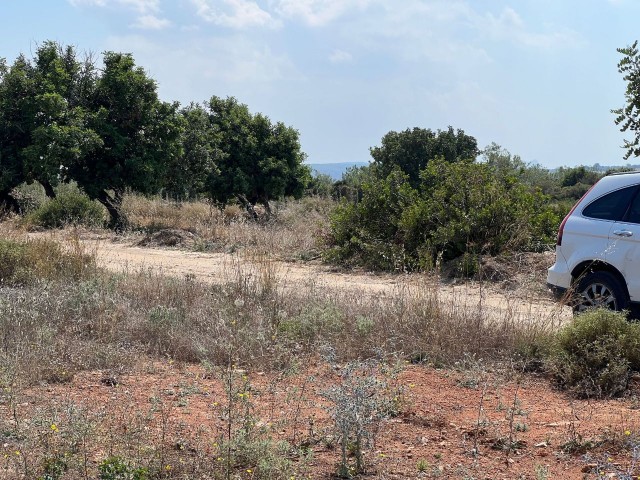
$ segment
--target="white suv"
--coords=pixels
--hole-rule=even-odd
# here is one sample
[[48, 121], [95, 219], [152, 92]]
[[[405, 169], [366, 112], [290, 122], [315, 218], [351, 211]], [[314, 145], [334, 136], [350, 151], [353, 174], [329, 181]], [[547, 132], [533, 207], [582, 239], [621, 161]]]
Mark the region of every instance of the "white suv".
[[605, 307], [615, 310], [628, 310], [640, 303], [640, 171], [609, 175], [601, 179], [579, 200], [560, 225], [556, 249], [556, 263], [548, 270], [547, 283], [556, 296], [571, 299], [574, 310], [579, 312], [592, 307]]

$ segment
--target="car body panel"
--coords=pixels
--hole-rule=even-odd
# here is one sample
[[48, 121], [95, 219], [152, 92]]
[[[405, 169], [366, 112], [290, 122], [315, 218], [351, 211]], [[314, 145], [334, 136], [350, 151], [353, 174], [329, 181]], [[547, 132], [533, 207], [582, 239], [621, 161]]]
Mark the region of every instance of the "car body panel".
[[[634, 216], [634, 222], [601, 219], [584, 216], [585, 209], [599, 199], [624, 188], [640, 186], [640, 171], [606, 176], [594, 185], [576, 205], [564, 222], [561, 245], [556, 245], [556, 262], [548, 269], [547, 283], [551, 290], [555, 292], [571, 288], [572, 284], [577, 280], [573, 274], [577, 266], [591, 262], [595, 265], [607, 264], [608, 268], [616, 270], [621, 274], [629, 292], [630, 302], [640, 302], [640, 220], [640, 213]], [[637, 193], [633, 204], [640, 210], [640, 193]]]
[[[640, 224], [617, 222], [610, 231], [609, 244], [607, 255], [607, 262], [614, 266], [623, 276], [626, 282], [630, 300], [635, 302], [640, 301]], [[613, 232], [619, 232], [630, 233], [630, 236], [623, 236], [617, 235]]]

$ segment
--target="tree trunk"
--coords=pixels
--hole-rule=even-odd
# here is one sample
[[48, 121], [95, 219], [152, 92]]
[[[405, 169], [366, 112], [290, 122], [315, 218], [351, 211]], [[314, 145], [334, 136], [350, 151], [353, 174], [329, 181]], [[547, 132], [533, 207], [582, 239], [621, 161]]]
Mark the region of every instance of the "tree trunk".
[[10, 190], [6, 191], [0, 192], [0, 209], [8, 212], [19, 213], [21, 212], [20, 206], [17, 200], [11, 195], [11, 191]]
[[122, 233], [128, 225], [128, 222], [126, 217], [121, 210], [122, 198], [122, 194], [117, 192], [114, 199], [105, 191], [101, 191], [97, 198], [100, 203], [104, 205], [108, 212], [110, 217], [108, 228], [112, 229], [117, 233]]
[[245, 209], [252, 219], [252, 220], [256, 221], [258, 220], [258, 216], [253, 204], [243, 195], [236, 195], [236, 197]]
[[39, 181], [44, 188], [46, 196], [50, 199], [52, 199], [56, 198], [56, 194], [50, 182], [46, 180], [42, 180], [44, 181]]
[[268, 197], [266, 195], [261, 197], [260, 198], [260, 202], [264, 207], [267, 214], [267, 217], [270, 218], [272, 217], [272, 212], [269, 201]]

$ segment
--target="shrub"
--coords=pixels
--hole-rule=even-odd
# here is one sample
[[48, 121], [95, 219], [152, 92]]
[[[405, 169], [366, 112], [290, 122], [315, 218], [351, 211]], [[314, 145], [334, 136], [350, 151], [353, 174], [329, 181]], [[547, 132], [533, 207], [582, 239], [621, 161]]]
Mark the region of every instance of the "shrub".
[[98, 466], [100, 480], [146, 480], [148, 477], [146, 468], [134, 468], [129, 465], [119, 457], [109, 457]]
[[[320, 394], [332, 404], [328, 409], [335, 425], [336, 433], [340, 441], [341, 451], [341, 459], [338, 469], [338, 476], [342, 478], [351, 478], [356, 474], [363, 473], [365, 469], [364, 454], [364, 448], [372, 443], [382, 420], [393, 410], [392, 400], [386, 383], [378, 378], [378, 371], [372, 362], [357, 362], [347, 364], [341, 373], [341, 383]], [[355, 464], [351, 465], [348, 460], [348, 450], [352, 450], [355, 458]]]
[[343, 203], [332, 216], [332, 248], [328, 256], [329, 260], [348, 261], [374, 269], [395, 270], [431, 269], [442, 259], [446, 261], [467, 254], [466, 263], [480, 253], [494, 255], [505, 252], [539, 249], [542, 244], [551, 243], [560, 219], [546, 204], [546, 197], [518, 180], [516, 176], [508, 172], [501, 173], [491, 166], [470, 161], [447, 162], [441, 159], [430, 160], [421, 174], [421, 184], [417, 187], [411, 186], [408, 175], [396, 169], [383, 179], [378, 178], [363, 186], [362, 200], [355, 204]]
[[624, 314], [600, 309], [585, 312], [558, 333], [548, 363], [550, 369], [562, 386], [573, 390], [580, 397], [612, 397], [620, 394], [626, 389], [631, 372], [640, 370], [640, 324], [628, 322]]
[[281, 320], [277, 329], [289, 339], [307, 345], [313, 345], [320, 338], [340, 333], [344, 328], [344, 314], [334, 305], [327, 304], [323, 305], [314, 305], [307, 307], [298, 315]]
[[67, 225], [81, 225], [89, 227], [101, 226], [104, 222], [104, 209], [98, 204], [90, 199], [85, 195], [79, 192], [68, 191], [60, 194], [55, 198], [45, 203], [34, 211], [28, 218], [34, 225], [44, 228], [61, 228]]
[[60, 245], [52, 241], [42, 240], [23, 242], [0, 239], [0, 285], [20, 285], [29, 284], [39, 280], [51, 280], [65, 278], [79, 279], [85, 276], [91, 267], [95, 266], [95, 258], [80, 251], [68, 252], [63, 250]]

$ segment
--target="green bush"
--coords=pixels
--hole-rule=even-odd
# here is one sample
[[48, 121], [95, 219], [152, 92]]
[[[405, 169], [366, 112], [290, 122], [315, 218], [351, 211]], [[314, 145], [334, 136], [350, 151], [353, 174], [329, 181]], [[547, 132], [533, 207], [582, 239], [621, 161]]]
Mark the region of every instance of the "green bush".
[[129, 465], [119, 457], [109, 457], [98, 466], [100, 480], [146, 480], [148, 476], [146, 468], [134, 468]]
[[397, 270], [431, 269], [441, 260], [447, 261], [467, 254], [466, 265], [478, 255], [538, 249], [544, 244], [552, 243], [561, 219], [547, 204], [545, 195], [523, 183], [512, 173], [498, 171], [490, 165], [467, 161], [446, 162], [442, 158], [430, 161], [420, 175], [422, 183], [416, 188], [411, 186], [408, 175], [397, 169], [384, 178], [377, 178], [364, 185], [362, 199], [357, 203], [344, 203], [338, 207], [332, 217], [332, 246], [328, 254], [329, 260], [358, 264], [372, 269]]
[[631, 372], [640, 370], [640, 324], [628, 322], [624, 314], [607, 310], [600, 309], [585, 312], [574, 319], [572, 323], [558, 332], [548, 360], [548, 367], [561, 385], [572, 390], [580, 397], [613, 397], [623, 392], [627, 387]]
[[336, 306], [329, 304], [325, 305], [313, 305], [305, 308], [300, 314], [281, 320], [278, 326], [278, 332], [290, 340], [307, 345], [312, 345], [320, 338], [338, 334], [344, 330], [344, 315]]
[[66, 191], [61, 193], [54, 199], [50, 200], [42, 205], [29, 215], [28, 220], [33, 224], [40, 227], [49, 229], [54, 228], [62, 228], [68, 225], [81, 225], [89, 227], [101, 226], [104, 222], [104, 210], [102, 206], [91, 200], [85, 195], [79, 192]]

